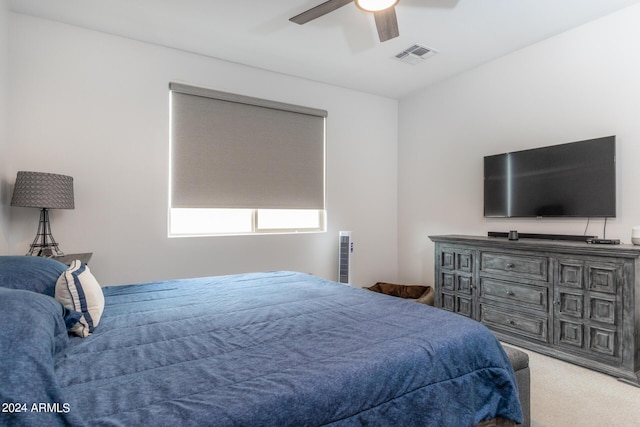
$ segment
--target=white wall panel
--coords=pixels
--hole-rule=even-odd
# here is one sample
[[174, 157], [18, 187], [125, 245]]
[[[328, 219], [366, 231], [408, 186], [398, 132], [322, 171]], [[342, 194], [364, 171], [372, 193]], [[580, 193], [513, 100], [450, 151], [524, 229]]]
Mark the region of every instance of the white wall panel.
[[9, 208], [11, 187], [9, 183], [10, 179], [15, 180], [15, 177], [11, 178], [8, 169], [7, 153], [8, 147], [8, 131], [7, 127], [9, 110], [8, 105], [8, 91], [9, 83], [8, 79], [9, 61], [8, 41], [9, 37], [9, 11], [8, 0], [0, 0], [0, 255], [8, 253]]
[[[433, 283], [433, 245], [427, 237], [433, 234], [470, 234], [485, 235], [489, 231], [515, 230], [530, 233], [583, 234], [587, 219], [483, 219], [483, 156], [492, 154], [564, 143], [617, 134], [617, 218], [608, 221], [606, 236], [630, 243], [631, 226], [640, 225], [640, 199], [637, 188], [640, 178], [640, 100], [640, 56], [633, 54], [640, 39], [640, 5], [626, 9], [514, 53], [436, 85], [399, 102], [399, 272], [401, 280]], [[603, 236], [603, 219], [591, 220], [588, 233]]]
[[[157, 46], [17, 14], [11, 14], [11, 106], [15, 116], [10, 126], [10, 176], [23, 169], [69, 174], [75, 178], [76, 210], [52, 212], [52, 232], [66, 253], [93, 251], [92, 270], [104, 285], [251, 271], [285, 269], [302, 271], [333, 279], [337, 277], [338, 230], [353, 229], [357, 246], [353, 272], [355, 284], [365, 286], [380, 280], [394, 280], [397, 275], [397, 101]], [[328, 232], [321, 234], [185, 238], [167, 239], [169, 96], [168, 84], [171, 80], [213, 89], [327, 110], [327, 184]], [[37, 221], [37, 210], [11, 207], [12, 221], [11, 253], [24, 253], [33, 237]]]

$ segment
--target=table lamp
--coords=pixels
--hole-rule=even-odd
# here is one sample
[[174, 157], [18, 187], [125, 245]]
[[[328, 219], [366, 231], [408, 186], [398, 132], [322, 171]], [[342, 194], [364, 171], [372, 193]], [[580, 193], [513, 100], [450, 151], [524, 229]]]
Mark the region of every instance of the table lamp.
[[11, 204], [13, 206], [40, 208], [40, 218], [37, 233], [29, 251], [26, 255], [48, 257], [63, 256], [64, 254], [59, 248], [51, 233], [48, 209], [74, 209], [73, 177], [49, 173], [22, 171], [18, 171]]

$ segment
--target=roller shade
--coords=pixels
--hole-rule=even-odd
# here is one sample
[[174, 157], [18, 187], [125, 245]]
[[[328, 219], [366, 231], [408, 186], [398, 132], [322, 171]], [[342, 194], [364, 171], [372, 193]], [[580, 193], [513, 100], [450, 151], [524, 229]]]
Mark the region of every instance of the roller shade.
[[326, 111], [226, 93], [171, 82], [171, 206], [178, 208], [324, 209], [325, 177], [325, 127]]

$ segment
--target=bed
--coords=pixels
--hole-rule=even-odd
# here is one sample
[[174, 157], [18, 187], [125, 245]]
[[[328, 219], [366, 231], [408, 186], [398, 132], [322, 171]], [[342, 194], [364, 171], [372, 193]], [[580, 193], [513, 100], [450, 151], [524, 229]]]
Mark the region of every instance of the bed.
[[176, 280], [102, 288], [104, 307], [98, 324], [86, 338], [68, 333], [82, 316], [82, 311], [64, 306], [54, 298], [56, 284], [69, 268], [53, 260], [31, 257], [0, 257], [0, 352], [0, 425], [44, 426], [469, 426], [520, 423], [522, 416], [513, 369], [501, 345], [487, 329], [479, 323], [445, 311], [295, 272], [281, 271]]

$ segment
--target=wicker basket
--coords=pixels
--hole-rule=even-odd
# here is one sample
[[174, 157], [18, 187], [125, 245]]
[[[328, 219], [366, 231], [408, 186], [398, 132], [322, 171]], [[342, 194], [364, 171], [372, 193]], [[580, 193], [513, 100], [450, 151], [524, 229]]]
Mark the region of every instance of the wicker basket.
[[433, 288], [430, 286], [414, 285], [405, 285], [379, 282], [372, 286], [364, 288], [372, 291], [392, 296], [415, 301], [424, 304], [432, 306], [434, 305], [434, 298], [435, 294]]

